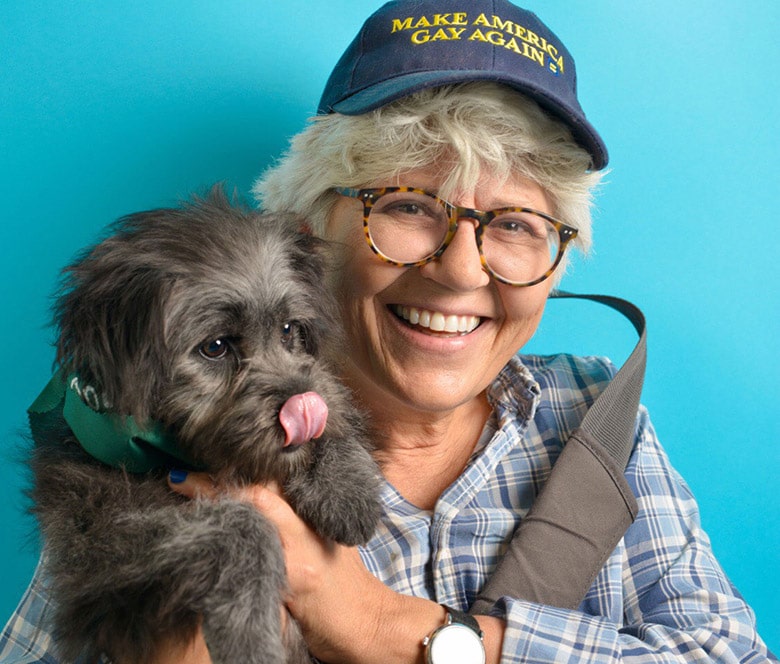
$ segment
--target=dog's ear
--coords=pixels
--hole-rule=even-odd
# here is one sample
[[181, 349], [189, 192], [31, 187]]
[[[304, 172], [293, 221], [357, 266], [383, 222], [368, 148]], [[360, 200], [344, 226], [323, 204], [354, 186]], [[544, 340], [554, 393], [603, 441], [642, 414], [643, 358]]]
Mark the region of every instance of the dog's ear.
[[138, 230], [128, 231], [123, 229], [143, 222], [142, 213], [124, 218], [115, 227], [115, 234], [83, 253], [80, 258], [63, 270], [62, 285], [54, 309], [54, 323], [58, 329], [57, 363], [67, 371], [78, 373], [84, 383], [92, 385], [112, 409], [125, 414], [132, 414], [142, 422], [149, 417], [148, 409], [157, 391], [165, 356], [164, 307], [173, 286], [174, 278], [149, 260], [148, 256], [133, 248]]

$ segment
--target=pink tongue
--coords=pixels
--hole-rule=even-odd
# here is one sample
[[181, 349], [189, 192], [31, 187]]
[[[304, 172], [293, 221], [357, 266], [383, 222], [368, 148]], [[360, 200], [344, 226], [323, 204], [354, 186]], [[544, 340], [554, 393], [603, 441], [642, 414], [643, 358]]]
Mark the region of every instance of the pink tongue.
[[288, 399], [282, 407], [279, 414], [279, 420], [286, 434], [284, 446], [293, 445], [299, 445], [322, 435], [325, 427], [328, 415], [328, 408], [323, 399], [314, 391], [301, 394], [297, 394]]

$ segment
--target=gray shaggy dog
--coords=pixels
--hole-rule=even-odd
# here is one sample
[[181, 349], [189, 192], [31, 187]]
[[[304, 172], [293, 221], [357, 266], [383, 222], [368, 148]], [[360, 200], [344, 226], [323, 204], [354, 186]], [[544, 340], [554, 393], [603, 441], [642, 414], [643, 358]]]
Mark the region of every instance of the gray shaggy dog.
[[[201, 626], [214, 664], [309, 662], [304, 643], [292, 618], [284, 635], [281, 616], [285, 586], [284, 559], [275, 529], [251, 506], [226, 497], [219, 500], [185, 500], [168, 489], [165, 475], [170, 467], [205, 469], [225, 487], [277, 480], [294, 509], [324, 538], [351, 545], [367, 542], [378, 519], [378, 471], [368, 451], [364, 423], [346, 391], [325, 365], [339, 334], [333, 317], [337, 307], [326, 290], [324, 246], [289, 217], [257, 213], [230, 202], [217, 186], [208, 196], [178, 207], [132, 214], [118, 221], [109, 236], [67, 267], [54, 311], [60, 384], [114, 423], [129, 415], [136, 424], [155, 423], [176, 446], [151, 450], [143, 435], [128, 434], [137, 454], [111, 466], [84, 451], [92, 445], [77, 439], [60, 406], [31, 416], [33, 439], [31, 499], [45, 544], [45, 564], [55, 609], [54, 628], [62, 659], [96, 662], [102, 653], [121, 664], [148, 663], [163, 641], [189, 642]], [[98, 441], [101, 455], [114, 444]]]

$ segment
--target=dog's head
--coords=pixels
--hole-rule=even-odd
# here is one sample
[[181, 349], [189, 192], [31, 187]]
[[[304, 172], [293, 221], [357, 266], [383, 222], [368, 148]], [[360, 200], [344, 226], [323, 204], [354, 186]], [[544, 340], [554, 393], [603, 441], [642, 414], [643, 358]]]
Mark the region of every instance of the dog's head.
[[[285, 435], [279, 423], [279, 410], [293, 395], [322, 393], [325, 401], [344, 397], [318, 359], [324, 346], [340, 336], [333, 332], [335, 306], [325, 286], [325, 261], [321, 242], [300, 229], [300, 221], [289, 216], [261, 214], [228, 201], [221, 188], [214, 188], [209, 196], [177, 208], [148, 211], [127, 216], [117, 222], [109, 237], [86, 252], [64, 271], [63, 287], [54, 309], [58, 329], [57, 362], [66, 372], [75, 372], [83, 383], [91, 384], [116, 413], [133, 416], [138, 422], [157, 421], [173, 432], [190, 457], [214, 470], [257, 480], [280, 477], [296, 457], [306, 457], [305, 445], [292, 445], [280, 455]], [[306, 408], [305, 398], [297, 407]]]

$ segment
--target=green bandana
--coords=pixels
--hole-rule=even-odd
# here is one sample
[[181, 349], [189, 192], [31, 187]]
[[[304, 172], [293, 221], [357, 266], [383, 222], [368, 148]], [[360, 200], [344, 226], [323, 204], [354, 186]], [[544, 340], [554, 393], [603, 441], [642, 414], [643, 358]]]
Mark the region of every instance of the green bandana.
[[52, 378], [27, 411], [31, 418], [59, 409], [74, 435], [85, 451], [98, 460], [113, 467], [122, 467], [132, 473], [143, 473], [154, 469], [171, 467], [173, 461], [178, 461], [181, 465], [192, 468], [197, 466], [184, 455], [173, 438], [167, 434], [159, 424], [153, 423], [146, 427], [140, 427], [132, 417], [102, 411], [100, 400], [92, 387], [80, 385], [78, 376], [74, 374], [66, 377], [62, 372], [58, 372]]

